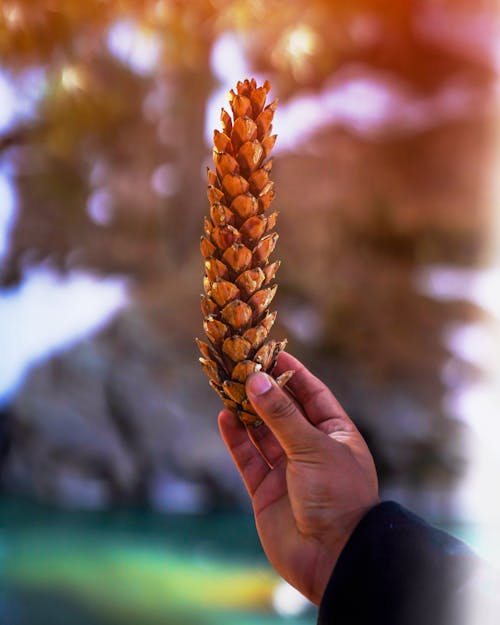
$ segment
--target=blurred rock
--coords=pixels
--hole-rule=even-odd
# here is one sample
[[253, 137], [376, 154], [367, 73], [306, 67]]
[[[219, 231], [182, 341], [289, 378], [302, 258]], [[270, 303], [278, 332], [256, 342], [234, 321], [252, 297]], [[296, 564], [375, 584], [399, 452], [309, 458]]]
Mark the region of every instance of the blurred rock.
[[203, 484], [185, 480], [181, 480], [176, 476], [166, 472], [156, 475], [152, 480], [148, 492], [149, 499], [154, 508], [167, 513], [200, 513], [206, 511], [209, 502], [206, 491]]
[[236, 476], [218, 435], [215, 416], [219, 408], [194, 359], [189, 365], [181, 360], [172, 363], [173, 353], [145, 329], [139, 334], [140, 314], [131, 310], [119, 318], [104, 332], [35, 368], [10, 407], [12, 430], [9, 453], [4, 462], [3, 483], [7, 491], [24, 494], [70, 506], [98, 507], [120, 502], [148, 503], [168, 511], [194, 511], [232, 503], [243, 494], [239, 488], [235, 492]]

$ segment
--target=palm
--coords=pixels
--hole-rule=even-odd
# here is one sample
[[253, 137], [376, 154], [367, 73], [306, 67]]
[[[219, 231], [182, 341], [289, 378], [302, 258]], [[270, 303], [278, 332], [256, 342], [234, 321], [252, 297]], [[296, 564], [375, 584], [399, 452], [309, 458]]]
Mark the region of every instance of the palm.
[[302, 535], [299, 530], [292, 508], [288, 491], [287, 475], [288, 461], [271, 432], [263, 424], [258, 430], [251, 433], [255, 445], [262, 450], [267, 449], [266, 457], [274, 465], [272, 470], [253, 445], [249, 441], [247, 434], [238, 424], [231, 413], [225, 411], [221, 416], [221, 422], [231, 422], [231, 429], [226, 425], [224, 430], [226, 439], [230, 438], [234, 442], [241, 453], [244, 447], [248, 455], [243, 462], [247, 462], [244, 474], [245, 483], [252, 499], [256, 525], [263, 548], [270, 562], [282, 576], [295, 586], [301, 588], [307, 583], [318, 556], [319, 543]]
[[230, 411], [224, 410], [219, 417], [221, 432], [251, 496], [258, 532], [267, 557], [279, 573], [312, 600], [317, 602], [339, 554], [349, 535], [345, 528], [355, 526], [370, 503], [375, 503], [377, 487], [376, 475], [372, 459], [364, 440], [326, 387], [288, 354], [281, 354], [276, 370], [293, 368], [297, 371], [289, 384], [297, 400], [293, 406], [289, 401], [290, 415], [281, 415], [285, 433], [276, 431], [276, 437], [265, 424], [258, 428], [245, 430]]
[[[300, 488], [300, 484], [294, 484], [287, 466], [288, 462], [285, 458], [281, 464], [265, 475], [254, 494], [253, 503], [256, 525], [263, 548], [269, 560], [281, 575], [297, 588], [306, 588], [312, 586], [314, 581], [314, 571], [322, 550], [320, 542], [316, 539], [301, 532], [300, 527], [302, 514], [298, 514], [293, 510], [288, 490], [287, 477], [292, 491]], [[330, 571], [334, 563], [329, 559], [327, 565]]]

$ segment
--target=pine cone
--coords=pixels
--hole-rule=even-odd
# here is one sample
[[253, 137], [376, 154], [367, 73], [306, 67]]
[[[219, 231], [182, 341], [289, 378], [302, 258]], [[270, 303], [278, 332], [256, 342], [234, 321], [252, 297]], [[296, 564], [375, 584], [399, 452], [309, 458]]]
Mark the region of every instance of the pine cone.
[[[200, 361], [210, 380], [210, 384], [229, 408], [246, 424], [259, 425], [261, 421], [246, 396], [245, 383], [249, 374], [256, 371], [272, 372], [279, 353], [286, 346], [286, 340], [278, 341], [267, 338], [277, 314], [268, 310], [278, 287], [272, 283], [281, 261], [268, 262], [275, 247], [279, 235], [274, 230], [277, 218], [277, 212], [267, 213], [275, 194], [270, 176], [272, 161], [268, 156], [276, 140], [276, 135], [271, 135], [272, 123], [277, 101], [265, 106], [270, 84], [266, 81], [262, 87], [257, 87], [255, 79], [247, 79], [230, 92], [230, 103], [234, 121], [225, 109], [221, 109], [222, 132], [214, 130], [214, 155], [215, 171], [208, 170], [208, 197], [210, 204], [210, 218], [205, 218], [200, 248], [205, 261], [204, 291], [201, 306], [204, 317], [204, 327], [209, 343], [197, 340], [202, 356]], [[290, 379], [294, 371], [287, 371], [276, 379], [281, 387]]]

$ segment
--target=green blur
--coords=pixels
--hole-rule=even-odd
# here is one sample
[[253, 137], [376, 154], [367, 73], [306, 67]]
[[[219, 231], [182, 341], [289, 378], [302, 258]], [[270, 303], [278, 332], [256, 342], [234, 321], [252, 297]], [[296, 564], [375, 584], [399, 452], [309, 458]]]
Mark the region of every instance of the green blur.
[[225, 625], [278, 625], [285, 622], [306, 625], [314, 623], [314, 611], [310, 611], [307, 618], [280, 617], [273, 609], [272, 596], [280, 581], [267, 564], [260, 549], [251, 517], [244, 515], [225, 514], [208, 517], [166, 516], [146, 510], [121, 510], [106, 512], [71, 512], [34, 504], [5, 500], [0, 503], [0, 613], [9, 625], [124, 625], [132, 624], [151, 625]]

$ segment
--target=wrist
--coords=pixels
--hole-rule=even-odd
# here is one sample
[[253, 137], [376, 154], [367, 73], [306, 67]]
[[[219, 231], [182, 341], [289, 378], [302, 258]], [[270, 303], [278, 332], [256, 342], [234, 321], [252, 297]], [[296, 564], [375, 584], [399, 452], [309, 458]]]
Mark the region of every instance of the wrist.
[[314, 580], [309, 598], [315, 605], [319, 606], [327, 586], [341, 554], [354, 532], [356, 528], [367, 513], [380, 503], [379, 497], [370, 505], [364, 506], [353, 511], [338, 518], [336, 531], [330, 534], [322, 540], [322, 548], [319, 552], [314, 574]]
[[337, 549], [333, 550], [331, 546], [327, 549], [324, 548], [319, 552], [313, 575], [309, 592], [304, 592], [305, 595], [314, 605], [319, 606], [329, 581], [342, 551], [347, 541], [345, 543], [339, 544]]

